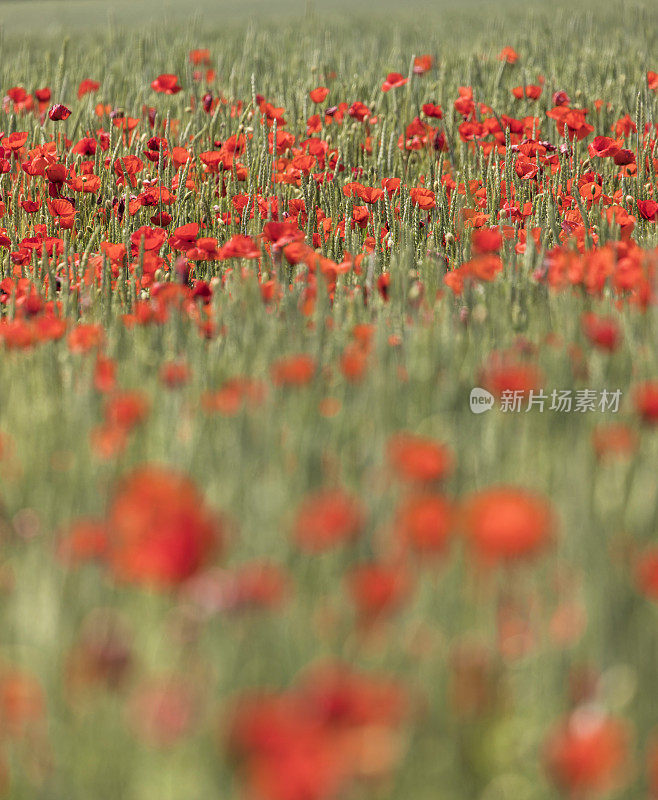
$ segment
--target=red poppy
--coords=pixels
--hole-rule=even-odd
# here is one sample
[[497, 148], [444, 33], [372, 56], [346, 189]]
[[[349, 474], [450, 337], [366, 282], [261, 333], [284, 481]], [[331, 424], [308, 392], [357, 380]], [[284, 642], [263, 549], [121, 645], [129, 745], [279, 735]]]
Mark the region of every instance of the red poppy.
[[353, 118], [360, 122], [362, 122], [368, 118], [371, 113], [369, 109], [366, 105], [359, 101], [355, 101], [349, 108], [347, 111], [348, 115]]
[[623, 784], [628, 774], [629, 766], [629, 731], [627, 725], [620, 720], [609, 716], [596, 708], [582, 707], [575, 710], [549, 734], [545, 747], [545, 763], [548, 774], [559, 788], [573, 795], [590, 797], [594, 793], [606, 793]]
[[330, 90], [326, 87], [321, 86], [311, 90], [309, 94], [311, 99], [315, 104], [319, 104], [323, 102], [327, 97]]
[[517, 52], [510, 46], [505, 46], [502, 50], [498, 57], [498, 59], [507, 63], [512, 64], [516, 63], [519, 57]]
[[17, 738], [23, 736], [29, 728], [44, 720], [46, 712], [46, 700], [42, 689], [36, 678], [29, 673], [3, 665], [0, 675], [0, 715], [3, 721], [3, 729], [10, 738]]
[[644, 219], [652, 222], [656, 222], [658, 215], [658, 202], [649, 199], [647, 200], [637, 200], [637, 206], [640, 216]]
[[634, 452], [638, 443], [638, 437], [634, 430], [627, 425], [621, 423], [602, 426], [598, 426], [592, 433], [592, 445], [598, 459], [602, 459], [627, 456]]
[[90, 79], [84, 79], [79, 85], [77, 93], [77, 97], [80, 98], [89, 93], [92, 93], [96, 91], [100, 88], [100, 82]]
[[569, 105], [571, 101], [567, 93], [562, 90], [558, 90], [553, 94], [552, 99], [553, 106]]
[[516, 560], [534, 555], [543, 550], [552, 538], [555, 522], [551, 506], [544, 498], [519, 488], [503, 486], [483, 490], [470, 495], [465, 501], [462, 508], [462, 526], [467, 539], [475, 552], [482, 560], [489, 562]]
[[108, 521], [110, 566], [117, 579], [135, 583], [165, 587], [173, 587], [188, 579], [209, 562], [221, 546], [224, 536], [222, 524], [208, 509], [201, 494], [188, 478], [166, 467], [150, 465], [137, 468], [120, 482], [112, 502]]
[[426, 73], [432, 68], [433, 64], [433, 59], [431, 55], [426, 54], [426, 55], [417, 56], [414, 60], [413, 70], [414, 74], [420, 75]]
[[185, 362], [177, 361], [173, 361], [163, 364], [160, 373], [160, 381], [168, 388], [173, 389], [178, 388], [186, 384], [190, 378], [190, 369]]
[[48, 113], [49, 119], [53, 121], [58, 121], [65, 120], [71, 115], [71, 110], [62, 104], [54, 104], [50, 109]]
[[176, 94], [182, 90], [182, 88], [178, 83], [178, 77], [173, 74], [162, 74], [152, 81], [151, 88], [157, 92], [172, 95]]
[[189, 62], [196, 66], [202, 65], [209, 66], [210, 64], [210, 53], [209, 49], [204, 48], [202, 49], [194, 49], [189, 52]]
[[658, 424], [658, 381], [647, 381], [636, 388], [634, 395], [634, 399], [636, 411], [644, 422], [650, 425], [654, 425]]
[[301, 354], [281, 359], [275, 362], [272, 367], [272, 379], [275, 384], [281, 386], [301, 386], [309, 383], [312, 379], [316, 370], [316, 364], [313, 358], [305, 354]]
[[593, 344], [600, 349], [612, 352], [618, 348], [621, 342], [622, 335], [618, 323], [612, 318], [599, 316], [590, 311], [581, 316], [581, 322], [584, 334], [589, 340]]
[[593, 140], [589, 146], [588, 144], [588, 152], [591, 157], [614, 157], [620, 150], [620, 144], [614, 138], [603, 136], [596, 136]]
[[485, 254], [499, 251], [502, 245], [502, 236], [498, 228], [480, 228], [473, 231], [472, 238], [472, 244], [474, 252], [478, 254]]
[[101, 393], [107, 393], [113, 390], [116, 384], [116, 371], [117, 365], [115, 361], [102, 355], [99, 353], [97, 357], [94, 373], [94, 388]]
[[139, 391], [126, 391], [118, 393], [109, 399], [105, 411], [106, 422], [109, 426], [119, 428], [126, 432], [145, 421], [151, 408], [148, 398]]
[[431, 103], [427, 103], [422, 106], [422, 110], [425, 115], [432, 118], [443, 119], [443, 112], [441, 106]]
[[86, 324], [79, 323], [71, 332], [68, 338], [69, 349], [75, 353], [84, 353], [97, 346], [102, 342], [104, 335], [102, 325]]
[[104, 558], [108, 550], [108, 533], [106, 525], [101, 521], [89, 518], [80, 518], [74, 523], [62, 538], [58, 546], [58, 556], [65, 562], [69, 564]]
[[445, 444], [408, 433], [398, 433], [391, 438], [388, 445], [388, 460], [395, 473], [403, 480], [422, 483], [430, 483], [444, 479], [452, 470], [454, 458], [451, 451]]
[[294, 538], [300, 548], [311, 553], [320, 553], [352, 540], [362, 531], [365, 521], [365, 510], [357, 499], [340, 489], [324, 489], [307, 496], [298, 512], [294, 528]]
[[658, 73], [650, 70], [647, 73], [647, 82], [649, 90], [658, 91]]
[[409, 577], [403, 568], [399, 565], [372, 562], [355, 567], [348, 574], [347, 579], [350, 594], [359, 615], [366, 622], [371, 622], [385, 615], [389, 615], [398, 609], [408, 597], [410, 586]]
[[15, 152], [19, 150], [26, 144], [29, 134], [26, 132], [15, 132], [6, 137], [3, 137], [0, 141], [0, 143], [3, 147]]
[[446, 549], [454, 521], [454, 514], [452, 505], [445, 497], [435, 494], [424, 493], [412, 495], [406, 499], [397, 512], [396, 527], [396, 532], [406, 546], [420, 553], [441, 553]]
[[513, 95], [516, 99], [523, 99], [524, 95], [528, 100], [536, 100], [541, 96], [542, 90], [542, 86], [532, 85], [528, 85], [524, 86], [520, 86], [514, 87], [511, 91]]
[[638, 559], [637, 563], [636, 572], [637, 583], [640, 589], [645, 595], [653, 600], [658, 601], [658, 547], [653, 546], [645, 550]]
[[512, 356], [504, 354], [493, 354], [488, 363], [479, 373], [478, 378], [480, 385], [499, 398], [506, 392], [519, 392], [526, 396], [531, 390], [538, 390], [542, 382], [542, 376], [539, 370], [534, 364], [523, 362]]
[[436, 206], [436, 195], [432, 190], [422, 187], [412, 188], [409, 193], [413, 204], [418, 206], [422, 211], [430, 210]]
[[408, 78], [405, 78], [402, 74], [398, 73], [389, 73], [386, 78], [381, 88], [383, 92], [387, 92], [394, 88], [398, 88], [408, 83]]

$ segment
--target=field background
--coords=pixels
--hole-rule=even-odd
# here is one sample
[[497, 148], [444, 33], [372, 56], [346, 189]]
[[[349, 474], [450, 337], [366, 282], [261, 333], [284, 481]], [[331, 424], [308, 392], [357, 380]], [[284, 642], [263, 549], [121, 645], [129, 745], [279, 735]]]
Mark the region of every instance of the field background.
[[[123, 297], [85, 309], [84, 320], [106, 324], [105, 353], [117, 362], [119, 387], [147, 395], [152, 409], [117, 457], [100, 458], [92, 443], [107, 402], [94, 387], [94, 356], [70, 352], [64, 340], [0, 356], [0, 431], [10, 434], [16, 449], [0, 463], [0, 537], [7, 545], [0, 567], [0, 678], [6, 665], [36, 677], [47, 698], [47, 734], [0, 744], [0, 767], [8, 763], [10, 800], [232, 800], [243, 797], [241, 773], [224, 748], [227, 707], [237, 691], [263, 686], [284, 690], [317, 657], [340, 658], [359, 669], [393, 674], [423, 700], [418, 723], [401, 734], [402, 769], [349, 795], [350, 800], [553, 800], [567, 796], [545, 777], [542, 750], [550, 727], [584, 697], [633, 726], [632, 756], [614, 800], [649, 798], [648, 752], [658, 725], [658, 615], [655, 603], [638, 593], [629, 555], [656, 540], [658, 439], [635, 415], [629, 393], [639, 381], [656, 379], [658, 324], [656, 309], [616, 308], [610, 293], [598, 299], [580, 291], [550, 294], [529, 279], [525, 258], [520, 285], [508, 273], [470, 299], [474, 325], [460, 325], [460, 302], [449, 295], [427, 312], [432, 324], [407, 302], [410, 276], [423, 279], [428, 299], [440, 288], [435, 261], [417, 262], [401, 247], [389, 265], [394, 278], [391, 303], [336, 303], [333, 332], [322, 323], [327, 309], [319, 300], [313, 329], [291, 299], [279, 315], [265, 312], [256, 283], [231, 279], [232, 296], [217, 290], [212, 307], [228, 333], [206, 342], [187, 319], [129, 329], [122, 324]], [[199, 129], [208, 124], [203, 112], [186, 108], [186, 93], [155, 97], [149, 83], [160, 73], [176, 72], [190, 88], [189, 50], [209, 47], [221, 93], [250, 102], [252, 73], [258, 91], [290, 110], [289, 129], [303, 137], [309, 92], [327, 69], [338, 73], [331, 90], [341, 99], [373, 101], [393, 126], [431, 96], [450, 110], [459, 85], [474, 85], [478, 100], [517, 114], [509, 89], [544, 73], [547, 86], [533, 113], [544, 114], [554, 90], [565, 89], [581, 107], [600, 97], [612, 104], [597, 123], [601, 134], [642, 99], [649, 115], [657, 105], [646, 89], [646, 69], [657, 69], [658, 22], [655, 2], [542, 2], [378, 3], [260, 2], [181, 2], [0, 2], [1, 37], [0, 87], [52, 85], [75, 108], [67, 132], [74, 139], [97, 124], [91, 97], [76, 101], [77, 82], [90, 76], [103, 82], [98, 99], [140, 116], [143, 104], [154, 103]], [[295, 590], [284, 608], [191, 621], [186, 601], [116, 584], [98, 564], [68, 570], [57, 557], [57, 544], [78, 517], [104, 515], [118, 479], [142, 461], [168, 463], [191, 477], [209, 502], [236, 522], [224, 566], [227, 572], [258, 559], [274, 562], [289, 574]], [[456, 455], [456, 468], [443, 490], [456, 498], [500, 482], [523, 486], [550, 498], [561, 518], [555, 548], [537, 563], [483, 577], [470, 566], [464, 543], [455, 544], [445, 561], [410, 560], [414, 597], [371, 635], [362, 635], [344, 581], [354, 564], [376, 559], [405, 493], [387, 471], [386, 449], [391, 436], [402, 430], [445, 443]], [[642, 434], [629, 458], [602, 464], [592, 452], [592, 433], [598, 416], [470, 414], [466, 397], [494, 351], [506, 349], [539, 366], [549, 387], [622, 388], [626, 397], [621, 420]], [[369, 534], [348, 550], [309, 559], [289, 541], [296, 511], [308, 493], [336, 479], [368, 503]], [[172, 678], [200, 691], [191, 732], [168, 748], [154, 745], [135, 722], [131, 704], [143, 689]], [[118, 692], [72, 671], [100, 610], [130, 629], [131, 672]], [[203, 413], [199, 399], [239, 374], [268, 383], [266, 407], [228, 417]], [[271, 367], [278, 358], [303, 351], [315, 354], [331, 375], [298, 390], [271, 386]], [[361, 383], [345, 380], [338, 365], [356, 324], [373, 324], [372, 368]], [[442, 68], [408, 94], [381, 96], [381, 82], [389, 71], [407, 72], [412, 55], [435, 55]], [[613, 354], [597, 351], [583, 336], [580, 319], [584, 310], [615, 316], [623, 343]], [[182, 356], [191, 366], [190, 382], [173, 393], [162, 388], [161, 365]], [[558, 612], [584, 626], [562, 647], [551, 638], [550, 622]], [[499, 654], [499, 609], [512, 611], [511, 659]], [[513, 77], [502, 71], [496, 54], [507, 44], [523, 55]], [[477, 711], [460, 716], [452, 704], [458, 679]], [[635, 235], [647, 250], [657, 246], [656, 225], [641, 223]], [[339, 400], [340, 414], [320, 418], [317, 408], [327, 398]], [[340, 142], [361, 158], [355, 124]], [[473, 659], [456, 678], [452, 666], [462, 647]], [[581, 378], [574, 378], [572, 346], [583, 351]], [[237, 123], [224, 113], [217, 133], [224, 139]], [[190, 198], [181, 214], [208, 214]], [[404, 340], [403, 355], [388, 344], [392, 333]], [[257, 237], [263, 224], [257, 216], [246, 232]], [[392, 146], [394, 171], [402, 170], [402, 156]], [[544, 133], [557, 141], [554, 123], [544, 120]], [[39, 125], [32, 118], [23, 128], [38, 137]], [[553, 332], [562, 337], [555, 349], [544, 344]], [[22, 130], [24, 117], [12, 118], [13, 130]], [[608, 165], [604, 177], [613, 184], [616, 171]], [[477, 169], [464, 157], [458, 169]], [[413, 180], [425, 167], [412, 163]]]

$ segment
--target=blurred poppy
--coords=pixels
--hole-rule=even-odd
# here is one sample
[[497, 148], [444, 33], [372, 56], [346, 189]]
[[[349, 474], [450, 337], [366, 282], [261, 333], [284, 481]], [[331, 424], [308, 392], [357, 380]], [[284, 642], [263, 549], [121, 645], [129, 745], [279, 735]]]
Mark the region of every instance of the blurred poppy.
[[118, 486], [111, 504], [108, 522], [109, 537], [109, 558], [111, 569], [119, 580], [161, 587], [173, 587], [188, 579], [207, 563], [222, 547], [224, 536], [223, 524], [208, 509], [201, 494], [188, 478], [166, 467], [147, 465], [136, 469], [125, 476]]
[[414, 58], [414, 62], [413, 69], [414, 74], [421, 75], [427, 72], [432, 68], [433, 64], [433, 59], [431, 55], [422, 55]]
[[507, 63], [512, 64], [516, 63], [519, 57], [517, 52], [510, 46], [505, 46], [502, 50], [498, 57], [498, 59]]
[[551, 731], [545, 745], [545, 763], [548, 774], [558, 787], [573, 796], [592, 796], [606, 793], [623, 785], [628, 777], [630, 756], [629, 751], [629, 729], [623, 721], [607, 715], [594, 707], [584, 706], [575, 710]]
[[391, 467], [398, 477], [404, 480], [422, 483], [429, 483], [441, 480], [452, 472], [454, 458], [452, 452], [445, 444], [408, 433], [400, 433], [393, 436], [389, 441], [387, 449], [388, 460]]
[[389, 73], [386, 78], [382, 86], [382, 91], [387, 92], [394, 88], [398, 88], [408, 83], [408, 78], [405, 78], [402, 74], [398, 73]]
[[634, 394], [634, 400], [635, 408], [642, 421], [649, 425], [654, 425], [658, 424], [658, 381], [647, 381], [636, 387]]
[[151, 82], [151, 88], [157, 92], [172, 95], [176, 94], [182, 90], [182, 88], [178, 83], [178, 77], [173, 74], [162, 74]]
[[294, 540], [300, 548], [310, 553], [319, 553], [355, 539], [363, 529], [366, 518], [365, 510], [360, 502], [342, 489], [324, 489], [311, 494], [304, 500], [297, 513], [294, 529]]
[[396, 515], [396, 532], [405, 545], [421, 554], [441, 553], [445, 551], [454, 522], [454, 513], [452, 505], [447, 499], [440, 495], [424, 493], [411, 495], [404, 500]]
[[555, 520], [551, 506], [544, 498], [517, 487], [500, 486], [476, 492], [467, 497], [463, 503], [461, 517], [462, 527], [468, 542], [478, 557], [489, 563], [511, 561], [535, 555], [545, 549], [553, 536]]
[[617, 322], [613, 318], [599, 316], [590, 311], [582, 315], [581, 320], [583, 331], [590, 342], [600, 349], [610, 352], [614, 351], [618, 348], [621, 341], [621, 331]]

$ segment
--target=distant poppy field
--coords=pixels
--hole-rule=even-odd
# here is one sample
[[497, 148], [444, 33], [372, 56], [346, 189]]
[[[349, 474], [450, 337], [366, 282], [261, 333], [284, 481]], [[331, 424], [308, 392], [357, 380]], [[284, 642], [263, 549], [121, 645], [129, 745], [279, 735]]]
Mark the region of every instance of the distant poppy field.
[[91, 24], [89, 1], [64, 29], [25, 2], [26, 26], [8, 17], [0, 65], [0, 797], [25, 800], [658, 800], [658, 21], [654, 4], [518, 6], [466, 4], [460, 8], [296, 9], [286, 0], [281, 10], [224, 19], [209, 3], [198, 18], [148, 19], [132, 26], [126, 14]]

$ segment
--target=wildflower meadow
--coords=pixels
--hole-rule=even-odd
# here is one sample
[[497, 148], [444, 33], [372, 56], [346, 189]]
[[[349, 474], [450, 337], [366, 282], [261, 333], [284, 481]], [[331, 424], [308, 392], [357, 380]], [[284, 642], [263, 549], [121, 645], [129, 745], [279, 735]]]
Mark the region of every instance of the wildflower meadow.
[[0, 798], [25, 800], [658, 800], [658, 17], [655, 2], [601, 3], [379, 3], [169, 3], [42, 0], [0, 4]]

